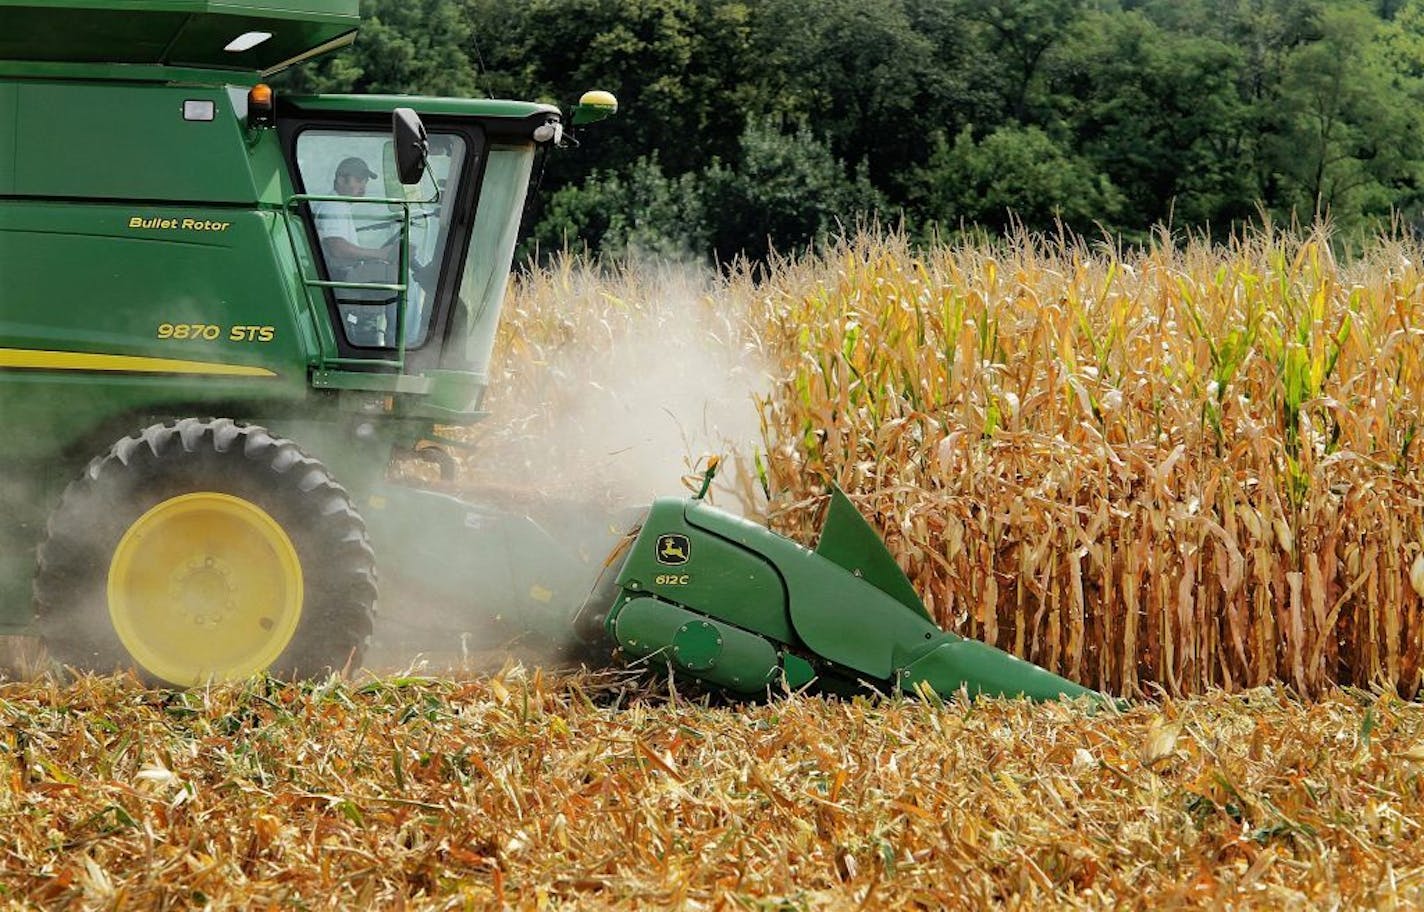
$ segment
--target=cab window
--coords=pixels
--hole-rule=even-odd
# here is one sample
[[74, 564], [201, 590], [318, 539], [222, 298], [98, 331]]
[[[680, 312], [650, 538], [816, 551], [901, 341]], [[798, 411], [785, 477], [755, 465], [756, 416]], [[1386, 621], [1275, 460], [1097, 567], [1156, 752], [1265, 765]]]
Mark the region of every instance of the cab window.
[[[406, 347], [419, 347], [427, 338], [438, 280], [449, 245], [457, 178], [466, 154], [466, 142], [459, 135], [432, 133], [428, 175], [417, 185], [405, 187], [398, 179], [389, 132], [311, 128], [297, 137], [296, 158], [302, 184], [308, 194], [345, 196], [344, 200], [311, 202], [310, 209], [328, 276], [334, 281], [397, 285], [403, 207], [379, 199], [404, 199], [411, 202], [406, 304], [404, 318]], [[349, 345], [360, 348], [392, 348], [396, 346], [398, 293], [387, 289], [333, 289], [341, 331]]]

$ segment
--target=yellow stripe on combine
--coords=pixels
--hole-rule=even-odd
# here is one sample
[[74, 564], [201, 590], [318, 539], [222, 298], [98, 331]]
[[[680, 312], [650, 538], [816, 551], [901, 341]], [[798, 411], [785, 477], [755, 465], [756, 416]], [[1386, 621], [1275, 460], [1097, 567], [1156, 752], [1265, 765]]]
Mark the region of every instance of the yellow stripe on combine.
[[277, 376], [273, 371], [259, 367], [209, 362], [138, 356], [0, 348], [0, 369], [11, 368], [27, 369], [158, 373], [261, 377]]

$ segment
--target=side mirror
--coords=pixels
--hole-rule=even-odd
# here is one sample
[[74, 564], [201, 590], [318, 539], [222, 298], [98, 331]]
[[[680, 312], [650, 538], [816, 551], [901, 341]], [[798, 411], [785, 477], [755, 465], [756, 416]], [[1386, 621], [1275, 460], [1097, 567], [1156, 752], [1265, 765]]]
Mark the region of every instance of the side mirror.
[[426, 128], [416, 112], [409, 108], [395, 108], [392, 113], [392, 128], [397, 171], [400, 182], [405, 185], [414, 185], [419, 183], [425, 171], [429, 150], [429, 142]]

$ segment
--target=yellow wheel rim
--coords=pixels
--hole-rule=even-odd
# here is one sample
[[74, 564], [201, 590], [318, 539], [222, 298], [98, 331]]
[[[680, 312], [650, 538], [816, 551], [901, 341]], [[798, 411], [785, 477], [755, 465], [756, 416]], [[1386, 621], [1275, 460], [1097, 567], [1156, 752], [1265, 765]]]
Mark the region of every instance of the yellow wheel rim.
[[110, 565], [107, 588], [110, 616], [120, 641], [143, 669], [161, 679], [184, 686], [246, 677], [269, 667], [290, 643], [304, 606], [301, 563], [288, 535], [269, 514], [248, 500], [222, 493], [200, 492], [173, 497], [151, 508], [129, 527], [119, 542]]

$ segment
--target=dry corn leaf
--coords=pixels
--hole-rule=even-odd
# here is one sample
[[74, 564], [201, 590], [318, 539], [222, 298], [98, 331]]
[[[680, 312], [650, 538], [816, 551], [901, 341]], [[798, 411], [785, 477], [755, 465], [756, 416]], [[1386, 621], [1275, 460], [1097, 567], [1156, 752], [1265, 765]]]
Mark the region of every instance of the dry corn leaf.
[[1143, 765], [1150, 767], [1172, 756], [1176, 749], [1181, 729], [1180, 724], [1167, 722], [1158, 716], [1149, 726], [1140, 751], [1140, 758]]

